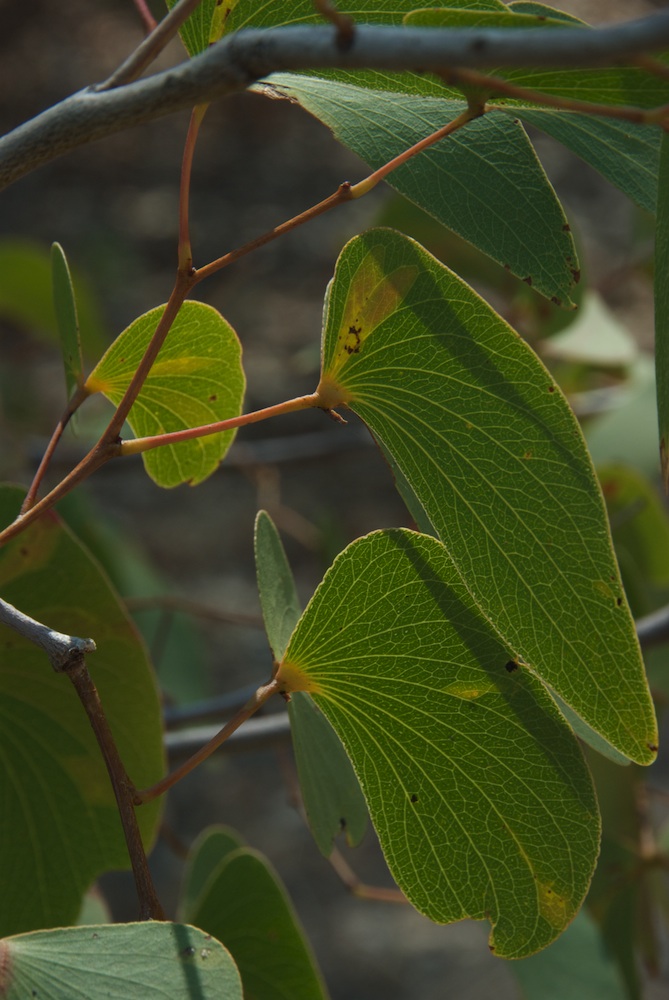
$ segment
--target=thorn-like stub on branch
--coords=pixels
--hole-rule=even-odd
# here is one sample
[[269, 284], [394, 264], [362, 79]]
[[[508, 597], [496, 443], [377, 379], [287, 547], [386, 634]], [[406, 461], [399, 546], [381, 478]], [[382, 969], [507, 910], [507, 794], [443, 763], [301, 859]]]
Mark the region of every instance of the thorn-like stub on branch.
[[96, 645], [93, 639], [67, 636], [56, 633], [51, 633], [64, 641], [63, 643], [59, 642], [51, 652], [47, 647], [47, 652], [54, 671], [61, 673], [68, 673], [83, 666], [85, 662], [85, 653], [96, 652]]

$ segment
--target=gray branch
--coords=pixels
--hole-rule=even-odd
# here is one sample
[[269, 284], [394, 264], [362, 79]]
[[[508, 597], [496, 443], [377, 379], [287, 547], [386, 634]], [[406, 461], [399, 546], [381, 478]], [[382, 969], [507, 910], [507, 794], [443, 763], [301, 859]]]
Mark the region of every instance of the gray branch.
[[96, 645], [92, 639], [86, 639], [64, 634], [54, 630], [21, 612], [12, 605], [0, 599], [0, 623], [5, 624], [45, 651], [55, 671], [62, 672], [77, 664], [86, 653], [95, 651]]
[[274, 72], [329, 68], [429, 72], [458, 67], [481, 68], [521, 66], [574, 68], [612, 65], [669, 46], [669, 10], [619, 25], [588, 30], [582, 28], [510, 30], [496, 29], [433, 29], [377, 25], [356, 27], [353, 43], [343, 51], [333, 26], [304, 26], [246, 30], [230, 35], [200, 55], [169, 70], [111, 90], [89, 88], [74, 95], [0, 139], [0, 190], [45, 162], [84, 144], [135, 125], [239, 91]]

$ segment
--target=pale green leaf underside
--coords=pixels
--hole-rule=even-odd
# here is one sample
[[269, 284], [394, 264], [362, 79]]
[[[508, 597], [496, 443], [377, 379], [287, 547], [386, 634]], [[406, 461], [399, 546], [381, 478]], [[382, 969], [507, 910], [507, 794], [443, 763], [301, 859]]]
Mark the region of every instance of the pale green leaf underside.
[[654, 290], [655, 304], [655, 344], [656, 378], [661, 460], [665, 490], [669, 492], [669, 135], [664, 134], [662, 141], [659, 175], [656, 232]]
[[256, 517], [254, 537], [254, 546], [258, 587], [266, 633], [275, 659], [281, 660], [291, 634], [301, 614], [301, 608], [292, 573], [278, 532], [269, 515], [264, 511], [260, 511]]
[[[388, 183], [424, 210], [549, 298], [567, 306], [578, 274], [577, 255], [564, 213], [520, 123], [501, 112], [491, 112], [433, 146], [388, 176]], [[261, 90], [269, 86], [270, 93], [293, 99], [331, 128], [336, 138], [376, 169], [451, 120], [464, 109], [461, 101], [374, 91], [333, 80], [292, 74], [274, 74], [268, 85], [258, 85]]]
[[464, 283], [417, 244], [392, 230], [374, 230], [351, 241], [341, 253], [329, 295], [323, 344], [323, 390], [341, 398], [361, 416], [399, 468], [446, 547], [474, 599], [510, 648], [593, 728], [622, 753], [643, 764], [655, 759], [656, 723], [635, 632], [613, 554], [602, 497], [577, 423], [554, 381], [529, 347]]
[[598, 850], [598, 817], [591, 781], [577, 743], [540, 683], [528, 672], [516, 666], [463, 587], [441, 542], [400, 528], [360, 538], [335, 560], [306, 610], [290, 642], [279, 676], [308, 690], [344, 742], [360, 780], [391, 872], [413, 905], [434, 920], [445, 923], [468, 917], [491, 920], [491, 946], [502, 957], [521, 957], [548, 945], [574, 916], [587, 889]]
[[306, 692], [295, 692], [288, 705], [293, 744], [304, 806], [310, 828], [320, 851], [326, 858], [331, 855], [335, 837], [344, 832], [350, 846], [356, 846], [362, 840], [367, 826], [367, 806], [357, 778], [345, 750], [330, 724]]
[[[110, 782], [93, 732], [67, 675], [54, 672], [44, 652], [8, 628], [0, 625], [0, 927], [0, 935], [75, 922], [84, 892], [100, 871], [130, 866]], [[139, 788], [155, 783], [163, 774], [162, 732], [158, 694], [143, 644], [97, 563], [53, 514], [49, 514], [0, 550], [0, 594], [17, 608], [60, 631], [96, 640], [97, 650], [86, 658], [126, 768]], [[4, 486], [0, 492], [0, 524], [10, 523], [18, 511], [23, 492]], [[161, 808], [154, 802], [137, 813], [147, 845], [152, 841]]]
[[[241, 346], [233, 329], [213, 307], [194, 301], [187, 301], [183, 305], [128, 417], [128, 422], [137, 437], [146, 437], [214, 423], [240, 415], [245, 383], [241, 360]], [[195, 486], [214, 472], [230, 447], [235, 434], [234, 430], [157, 448], [142, 454], [146, 471], [159, 486], [172, 487], [186, 482]], [[87, 386], [93, 391], [101, 391], [114, 405], [119, 403], [134, 373], [164, 310], [162, 305], [139, 317], [117, 339], [102, 358], [87, 380]]]
[[278, 876], [264, 857], [247, 847], [229, 853], [213, 872], [190, 915], [193, 922], [222, 942], [228, 948], [238, 967], [247, 1000], [326, 1000], [327, 994], [309, 945], [287, 894]]
[[221, 944], [195, 927], [165, 922], [145, 922], [135, 924], [103, 925], [60, 929], [13, 937], [0, 941], [0, 966], [3, 970], [2, 987], [3, 1000], [26, 1000], [31, 997], [57, 1000], [180, 1000], [243, 1000], [239, 975], [229, 954]]

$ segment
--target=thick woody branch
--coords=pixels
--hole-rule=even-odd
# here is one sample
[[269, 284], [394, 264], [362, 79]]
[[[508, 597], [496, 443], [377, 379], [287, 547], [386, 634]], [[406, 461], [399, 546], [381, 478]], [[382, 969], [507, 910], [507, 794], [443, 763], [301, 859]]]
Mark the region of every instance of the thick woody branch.
[[86, 88], [0, 139], [0, 189], [39, 166], [78, 146], [129, 127], [242, 90], [275, 71], [335, 68], [435, 72], [455, 67], [482, 68], [519, 66], [566, 67], [607, 66], [669, 46], [669, 10], [642, 19], [598, 29], [568, 28], [557, 30], [430, 29], [380, 25], [356, 26], [352, 43], [343, 49], [332, 26], [304, 26], [246, 30], [230, 36], [174, 69], [110, 90]]
[[10, 604], [0, 599], [0, 623], [7, 625], [45, 651], [55, 671], [60, 672], [66, 671], [83, 660], [84, 654], [95, 651], [96, 647], [95, 642], [89, 638], [81, 638], [61, 633], [33, 619]]

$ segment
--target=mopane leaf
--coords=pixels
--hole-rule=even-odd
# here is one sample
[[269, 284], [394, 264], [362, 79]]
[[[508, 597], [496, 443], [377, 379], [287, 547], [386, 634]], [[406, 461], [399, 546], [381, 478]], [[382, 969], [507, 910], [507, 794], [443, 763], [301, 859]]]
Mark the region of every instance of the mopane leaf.
[[512, 110], [526, 123], [539, 129], [563, 144], [597, 171], [643, 209], [654, 213], [657, 199], [659, 155], [662, 133], [656, 126], [636, 124], [604, 118], [590, 117], [571, 112], [516, 107]]
[[310, 948], [284, 887], [266, 859], [257, 852], [246, 847], [229, 853], [214, 871], [189, 915], [192, 921], [219, 940], [230, 950], [241, 975], [246, 1000], [326, 1000], [327, 994]]
[[[233, 329], [213, 307], [194, 301], [187, 301], [183, 305], [128, 417], [128, 422], [137, 437], [151, 436], [213, 423], [239, 415], [246, 381], [241, 364], [241, 346]], [[214, 472], [230, 447], [235, 434], [233, 430], [151, 450], [142, 454], [146, 471], [159, 486], [172, 487], [183, 483], [198, 484]], [[139, 317], [116, 339], [85, 382], [91, 392], [102, 392], [115, 406], [119, 403], [143, 355], [164, 309], [163, 305]]]
[[[293, 743], [304, 806], [309, 825], [320, 851], [327, 857], [332, 853], [333, 839], [344, 830], [351, 845], [359, 844], [366, 829], [367, 809], [359, 784], [343, 746], [328, 722], [306, 693], [295, 696], [288, 705]], [[258, 585], [266, 630], [275, 660], [280, 661], [301, 613], [301, 609], [292, 573], [276, 527], [267, 513], [261, 510], [255, 521], [255, 550]]]
[[638, 644], [613, 553], [602, 498], [577, 422], [554, 381], [528, 346], [465, 284], [417, 244], [392, 230], [374, 230], [351, 241], [342, 251], [328, 297], [323, 344], [323, 366], [319, 392], [324, 406], [347, 405], [362, 417], [402, 473], [446, 547], [474, 600], [515, 654], [615, 748], [640, 763], [650, 763], [656, 755], [657, 729]]
[[185, 918], [192, 912], [211, 875], [226, 855], [242, 846], [243, 842], [237, 833], [227, 826], [214, 825], [205, 829], [197, 838], [190, 851], [184, 877], [184, 885], [180, 907], [181, 914]]
[[[580, 276], [577, 254], [565, 215], [520, 123], [501, 112], [490, 112], [422, 153], [389, 175], [388, 183], [421, 208], [558, 304], [571, 305], [571, 291]], [[376, 169], [458, 115], [465, 107], [461, 101], [374, 91], [329, 79], [277, 73], [267, 85], [258, 85], [261, 91], [295, 100], [331, 128], [336, 138]]]
[[301, 612], [300, 604], [291, 570], [277, 530], [269, 515], [264, 511], [260, 511], [256, 517], [254, 543], [258, 586], [265, 627], [270, 645], [275, 659], [280, 660]]
[[367, 806], [357, 778], [341, 741], [326, 718], [308, 694], [304, 692], [295, 692], [288, 705], [293, 743], [304, 806], [310, 828], [320, 851], [326, 858], [331, 855], [335, 836], [344, 832], [350, 846], [357, 846], [363, 838], [367, 825]]
[[83, 362], [76, 305], [73, 284], [67, 260], [60, 244], [54, 242], [51, 253], [54, 308], [60, 337], [65, 373], [67, 397], [69, 398], [77, 387], [83, 383]]
[[669, 135], [664, 133], [662, 140], [658, 187], [658, 198], [656, 224], [655, 269], [654, 287], [655, 291], [655, 351], [661, 463], [665, 491], [669, 492]]
[[[0, 239], [0, 316], [35, 336], [39, 336], [49, 343], [58, 343], [60, 338], [59, 330], [54, 313], [53, 290], [53, 272], [51, 255], [47, 247], [35, 242], [10, 238]], [[86, 356], [97, 358], [108, 342], [102, 319], [93, 293], [80, 274], [74, 271], [73, 275], [82, 345]]]
[[588, 887], [598, 849], [598, 816], [591, 780], [575, 738], [540, 683], [514, 661], [466, 592], [443, 545], [434, 538], [400, 529], [374, 533], [353, 543], [337, 558], [311, 600], [290, 642], [278, 675], [288, 691], [308, 690], [344, 742], [358, 775], [391, 872], [413, 905], [437, 922], [449, 922], [468, 917], [491, 920], [491, 946], [500, 957], [523, 957], [549, 944], [573, 918]]
[[[0, 935], [75, 922], [86, 887], [104, 870], [130, 866], [110, 781], [90, 725], [68, 677], [54, 672], [44, 652], [7, 627], [0, 626], [0, 880]], [[134, 628], [98, 566], [55, 514], [49, 513], [0, 550], [0, 595], [20, 610], [64, 633], [94, 638], [98, 650], [86, 658], [127, 771], [139, 788], [155, 783], [163, 773], [160, 704], [146, 652]], [[4, 486], [0, 491], [0, 523], [7, 524], [17, 515], [22, 491]], [[152, 803], [137, 812], [147, 846], [151, 844], [159, 814], [159, 803]]]
[[26, 1000], [31, 997], [47, 1000], [167, 1000], [243, 1000], [241, 983], [233, 959], [221, 944], [197, 928], [165, 922], [146, 922], [137, 924], [101, 925], [43, 931], [0, 940], [0, 967], [3, 971], [2, 986], [3, 1000]]

